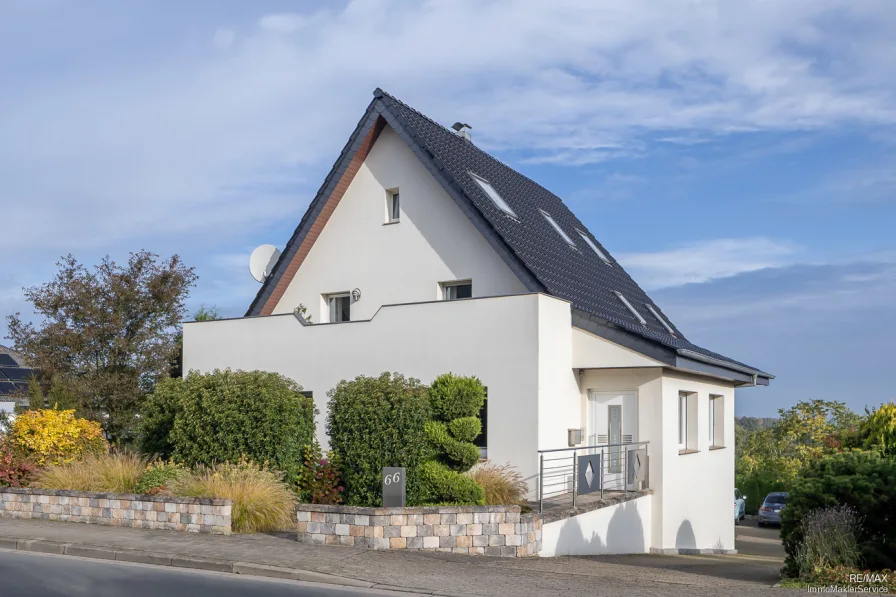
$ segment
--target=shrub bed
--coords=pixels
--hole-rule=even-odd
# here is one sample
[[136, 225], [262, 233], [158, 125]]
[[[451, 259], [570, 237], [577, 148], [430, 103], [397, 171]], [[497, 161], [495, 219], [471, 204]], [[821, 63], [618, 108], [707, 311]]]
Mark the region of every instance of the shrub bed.
[[809, 465], [791, 489], [787, 505], [782, 512], [782, 538], [786, 552], [785, 573], [789, 576], [797, 577], [800, 571], [799, 560], [800, 552], [806, 540], [804, 520], [812, 512], [824, 507], [847, 506], [852, 508], [862, 522], [856, 539], [860, 550], [860, 563], [871, 570], [896, 569], [896, 459], [886, 458], [876, 452], [847, 452], [827, 456]]
[[160, 383], [147, 401], [140, 433], [141, 449], [191, 466], [200, 465], [212, 466], [218, 463], [237, 463], [244, 457], [254, 462], [265, 463], [284, 474], [289, 483], [297, 482], [303, 461], [303, 449], [314, 440], [314, 400], [302, 395], [300, 386], [293, 381], [278, 374], [259, 371], [215, 371], [208, 374], [190, 373], [186, 378], [167, 379]]

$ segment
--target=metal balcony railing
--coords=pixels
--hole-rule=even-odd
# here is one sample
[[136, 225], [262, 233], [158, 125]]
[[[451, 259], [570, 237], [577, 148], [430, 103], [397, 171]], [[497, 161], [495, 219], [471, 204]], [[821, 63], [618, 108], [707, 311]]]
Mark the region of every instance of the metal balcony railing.
[[571, 506], [575, 508], [579, 496], [586, 493], [600, 493], [600, 498], [604, 499], [604, 492], [628, 492], [639, 491], [649, 487], [647, 449], [648, 441], [617, 444], [603, 444], [544, 450], [539, 450], [539, 478], [538, 489], [539, 511], [543, 513], [545, 501], [555, 505], [571, 500]]

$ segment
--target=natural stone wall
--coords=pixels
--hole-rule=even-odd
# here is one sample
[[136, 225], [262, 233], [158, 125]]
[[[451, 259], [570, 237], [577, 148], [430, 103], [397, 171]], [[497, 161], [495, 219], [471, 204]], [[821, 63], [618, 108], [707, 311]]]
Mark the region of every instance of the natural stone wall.
[[232, 502], [228, 499], [196, 498], [127, 494], [102, 493], [62, 490], [52, 490], [0, 488], [0, 517], [78, 522], [138, 528], [167, 529], [181, 531], [230, 535], [231, 531]]
[[418, 507], [412, 508], [375, 508], [300, 504], [297, 508], [298, 540], [303, 543], [341, 545], [379, 549], [404, 549], [437, 551], [509, 557], [535, 556], [541, 550], [542, 520], [538, 514], [521, 514], [519, 506]]

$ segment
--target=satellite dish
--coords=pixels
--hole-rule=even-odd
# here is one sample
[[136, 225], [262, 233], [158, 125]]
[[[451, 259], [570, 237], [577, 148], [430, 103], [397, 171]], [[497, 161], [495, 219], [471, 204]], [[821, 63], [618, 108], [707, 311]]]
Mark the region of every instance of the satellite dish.
[[261, 245], [254, 250], [251, 255], [249, 261], [249, 270], [253, 278], [258, 282], [263, 282], [270, 273], [277, 262], [281, 254], [280, 250], [272, 245]]

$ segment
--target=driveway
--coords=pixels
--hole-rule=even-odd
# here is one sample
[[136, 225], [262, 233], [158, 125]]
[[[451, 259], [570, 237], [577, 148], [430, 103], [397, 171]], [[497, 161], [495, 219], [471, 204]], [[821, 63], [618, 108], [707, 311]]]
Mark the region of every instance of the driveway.
[[680, 583], [690, 575], [720, 579], [769, 587], [780, 580], [780, 570], [783, 565], [785, 553], [779, 537], [779, 528], [758, 528], [755, 518], [748, 518], [735, 528], [736, 539], [735, 544], [738, 554], [734, 555], [649, 555], [594, 556], [586, 558], [604, 563], [638, 567], [640, 579], [652, 575], [644, 568], [653, 570], [657, 579], [670, 578], [670, 574], [674, 574]]

